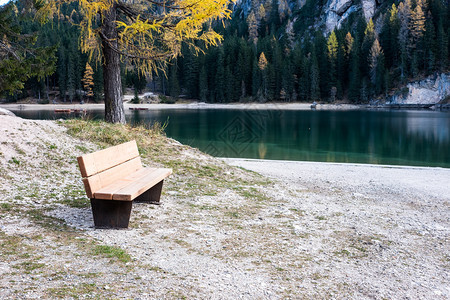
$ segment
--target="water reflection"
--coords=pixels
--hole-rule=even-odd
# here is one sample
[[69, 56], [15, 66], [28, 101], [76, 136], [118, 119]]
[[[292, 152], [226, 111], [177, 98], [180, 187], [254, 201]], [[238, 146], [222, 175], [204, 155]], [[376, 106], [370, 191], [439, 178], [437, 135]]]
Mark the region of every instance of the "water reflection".
[[[388, 164], [417, 165], [450, 167], [450, 114], [446, 112], [420, 111], [310, 111], [212, 110], [200, 109], [198, 110], [170, 110], [126, 111], [126, 118], [133, 124], [148, 124], [155, 121], [163, 123], [170, 119], [166, 129], [167, 135], [216, 156], [294, 160]], [[24, 111], [16, 114], [27, 118], [50, 119], [60, 118], [50, 112], [36, 111], [32, 112]], [[103, 112], [99, 111], [90, 114], [94, 118], [103, 118]]]

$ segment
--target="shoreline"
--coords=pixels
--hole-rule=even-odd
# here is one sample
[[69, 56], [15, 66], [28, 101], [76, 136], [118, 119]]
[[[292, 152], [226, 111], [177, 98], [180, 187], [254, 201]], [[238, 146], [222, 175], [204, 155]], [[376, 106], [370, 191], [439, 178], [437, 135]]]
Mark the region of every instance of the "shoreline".
[[[134, 104], [126, 102], [124, 104], [125, 112], [138, 108], [145, 110], [176, 109], [227, 109], [250, 110], [311, 110], [311, 103], [236, 103], [222, 104], [214, 103], [214, 104], [199, 102], [172, 104]], [[54, 110], [58, 109], [91, 110], [104, 110], [104, 103], [92, 103], [82, 104], [76, 103], [78, 104], [0, 104], [0, 107], [12, 111], [37, 110]], [[316, 110], [357, 110], [370, 108], [368, 105], [340, 104], [317, 104]]]
[[362, 167], [373, 168], [396, 169], [419, 169], [417, 170], [424, 169], [450, 170], [450, 168], [443, 167], [439, 166], [424, 166], [406, 165], [384, 164], [363, 163], [343, 162], [337, 162], [315, 161], [305, 161], [285, 160], [273, 159], [275, 160], [267, 159], [249, 158], [219, 157], [215, 157], [228, 163], [240, 162], [247, 163], [256, 163], [279, 164], [299, 164], [312, 165], [319, 164], [332, 166], [349, 167]]

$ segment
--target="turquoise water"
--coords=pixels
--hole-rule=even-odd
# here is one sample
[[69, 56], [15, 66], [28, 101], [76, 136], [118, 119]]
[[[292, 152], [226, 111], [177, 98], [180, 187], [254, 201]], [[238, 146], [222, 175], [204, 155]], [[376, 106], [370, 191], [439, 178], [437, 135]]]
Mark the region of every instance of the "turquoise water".
[[[342, 162], [450, 167], [450, 113], [433, 111], [400, 111], [396, 110], [384, 111], [361, 110], [343, 111], [303, 111], [281, 110], [237, 110], [191, 109], [187, 110], [168, 109], [164, 110], [127, 111], [128, 122], [135, 124], [149, 124], [154, 121], [167, 122], [166, 132], [168, 136], [215, 156], [310, 161]], [[60, 118], [62, 115], [44, 111], [14, 112], [24, 118], [45, 119]], [[103, 118], [103, 111], [89, 113], [95, 118]]]

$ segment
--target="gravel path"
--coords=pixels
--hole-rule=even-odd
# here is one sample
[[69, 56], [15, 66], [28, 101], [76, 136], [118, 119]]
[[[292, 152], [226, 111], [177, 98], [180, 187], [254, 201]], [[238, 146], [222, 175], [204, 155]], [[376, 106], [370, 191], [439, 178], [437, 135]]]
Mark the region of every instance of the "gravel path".
[[[214, 174], [208, 182], [197, 180], [188, 172], [176, 173], [167, 180], [161, 206], [134, 204], [129, 230], [95, 230], [76, 164], [75, 156], [98, 149], [96, 145], [68, 136], [65, 127], [51, 121], [25, 120], [9, 116], [0, 116], [0, 298], [13, 299], [57, 298], [144, 299], [166, 298], [211, 299], [450, 299], [450, 250], [449, 245], [450, 223], [450, 169], [226, 159], [227, 164], [185, 146], [179, 146], [179, 162], [208, 174]], [[225, 181], [237, 179], [238, 183], [231, 186]], [[261, 176], [234, 166], [258, 172]], [[122, 258], [122, 250], [130, 257]], [[111, 254], [103, 249], [118, 251]]]
[[[316, 243], [310, 243], [307, 251], [322, 250], [317, 252], [317, 258], [323, 262], [320, 268], [334, 284], [344, 278], [349, 285], [353, 284], [360, 287], [361, 295], [369, 298], [412, 299], [424, 298], [429, 299], [450, 299], [450, 245], [449, 241], [450, 225], [450, 169], [434, 168], [305, 162], [295, 162], [241, 159], [223, 159], [229, 164], [257, 172], [278, 181], [287, 188], [309, 194], [300, 201], [295, 197], [289, 199], [289, 203], [304, 211], [319, 215], [324, 221], [323, 235], [317, 236]], [[316, 227], [300, 222], [297, 228], [318, 234]], [[326, 243], [341, 250], [335, 251], [327, 248]], [[330, 238], [342, 239], [330, 243]], [[331, 256], [342, 255], [343, 259]]]

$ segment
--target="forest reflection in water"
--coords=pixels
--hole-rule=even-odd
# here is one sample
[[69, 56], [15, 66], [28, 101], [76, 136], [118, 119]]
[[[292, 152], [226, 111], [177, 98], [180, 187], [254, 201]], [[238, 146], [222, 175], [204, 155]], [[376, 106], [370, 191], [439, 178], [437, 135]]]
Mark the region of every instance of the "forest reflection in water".
[[[127, 120], [132, 124], [150, 124], [154, 122], [167, 123], [166, 132], [168, 136], [206, 152], [214, 156], [269, 159], [384, 164], [450, 167], [450, 113], [433, 111], [365, 110], [333, 111], [276, 110], [196, 109], [166, 109], [156, 110], [127, 111]], [[18, 116], [39, 119], [55, 119], [61, 116], [47, 111], [17, 111]], [[101, 119], [103, 115], [102, 111], [89, 112], [89, 117]]]

